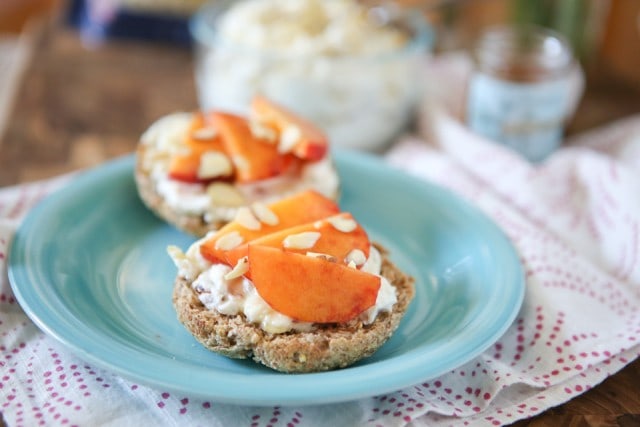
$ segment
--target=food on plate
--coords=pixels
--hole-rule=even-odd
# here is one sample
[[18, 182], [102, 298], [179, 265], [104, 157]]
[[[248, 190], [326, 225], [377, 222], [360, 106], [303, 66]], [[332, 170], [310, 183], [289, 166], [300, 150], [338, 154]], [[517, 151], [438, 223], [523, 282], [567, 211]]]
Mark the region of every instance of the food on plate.
[[212, 351], [233, 358], [249, 358], [281, 372], [314, 372], [343, 368], [371, 355], [387, 341], [397, 328], [414, 295], [413, 278], [404, 273], [393, 264], [386, 249], [370, 240], [366, 231], [351, 213], [341, 211], [335, 202], [309, 189], [271, 204], [258, 203], [239, 209], [235, 219], [216, 232], [211, 232], [190, 246], [185, 252], [174, 246], [169, 246], [168, 251], [178, 270], [173, 293], [173, 302], [179, 320], [200, 343]]
[[330, 199], [338, 197], [339, 179], [330, 154], [327, 138], [319, 128], [269, 99], [259, 95], [254, 98], [251, 114], [243, 116], [219, 110], [191, 113], [173, 113], [158, 120], [144, 133], [138, 146], [135, 176], [139, 195], [145, 204], [160, 217], [182, 230], [199, 237], [210, 231], [219, 229], [234, 218], [240, 208], [256, 203], [271, 203], [293, 194], [311, 189]]

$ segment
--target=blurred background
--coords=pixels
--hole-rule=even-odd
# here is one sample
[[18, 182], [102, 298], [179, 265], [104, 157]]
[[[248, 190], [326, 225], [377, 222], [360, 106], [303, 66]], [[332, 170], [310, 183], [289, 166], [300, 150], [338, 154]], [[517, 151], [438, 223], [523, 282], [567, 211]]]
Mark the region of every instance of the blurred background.
[[[640, 55], [637, 50], [640, 39], [640, 3], [635, 0], [396, 0], [398, 4], [425, 10], [425, 16], [438, 30], [437, 49], [441, 51], [468, 47], [477, 33], [486, 26], [507, 22], [530, 22], [558, 30], [570, 39], [576, 53], [589, 69], [607, 70], [636, 85], [640, 85]], [[4, 0], [0, 4], [0, 31], [5, 36], [22, 32], [29, 28], [30, 23], [46, 18], [61, 19], [77, 27], [97, 27], [98, 21], [104, 21], [104, 37], [129, 37], [143, 39], [188, 43], [188, 34], [184, 21], [206, 1], [199, 0]], [[90, 13], [112, 15], [87, 17]]]
[[[590, 73], [607, 72], [640, 88], [640, 55], [638, 47], [640, 43], [640, 2], [633, 0], [396, 0], [399, 4], [424, 10], [425, 16], [437, 29], [437, 50], [442, 51], [469, 47], [479, 31], [487, 26], [507, 22], [530, 22], [558, 30], [569, 38], [577, 55]], [[4, 0], [0, 4], [0, 32], [6, 36], [27, 30], [34, 21], [60, 19], [86, 32], [95, 31], [95, 36], [116, 37], [128, 37], [160, 41], [187, 43], [189, 38], [184, 21], [206, 1], [199, 0]], [[103, 21], [103, 34], [98, 34], [99, 21]], [[111, 16], [96, 16], [101, 13]]]
[[[193, 57], [187, 24], [189, 17], [205, 2], [196, 0], [1, 0], [0, 8], [0, 185], [41, 178], [75, 167], [90, 166], [110, 157], [130, 151], [140, 132], [155, 119], [176, 109], [197, 109], [196, 90], [193, 80]], [[585, 91], [575, 115], [566, 128], [569, 135], [640, 111], [640, 0], [396, 0], [399, 6], [417, 8], [435, 31], [434, 55], [469, 49], [483, 29], [499, 23], [533, 23], [559, 31], [568, 39], [585, 73]], [[38, 165], [14, 170], [10, 165], [17, 161], [25, 162], [25, 149]], [[46, 140], [52, 153], [34, 153], [34, 147]]]

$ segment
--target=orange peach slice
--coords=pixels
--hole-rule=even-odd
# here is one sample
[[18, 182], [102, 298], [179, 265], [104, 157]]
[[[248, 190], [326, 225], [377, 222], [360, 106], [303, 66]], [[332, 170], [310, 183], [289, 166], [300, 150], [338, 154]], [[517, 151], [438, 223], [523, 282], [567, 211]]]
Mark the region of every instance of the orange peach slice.
[[248, 120], [239, 116], [227, 113], [213, 112], [211, 116], [213, 124], [220, 133], [223, 144], [233, 163], [236, 173], [236, 181], [240, 183], [248, 183], [277, 176], [287, 169], [293, 160], [292, 156], [284, 156], [279, 153], [276, 145], [269, 140], [257, 137], [252, 132]]
[[194, 116], [191, 122], [188, 133], [185, 139], [186, 145], [194, 151], [200, 152], [209, 150], [224, 151], [224, 147], [218, 131], [214, 125], [211, 117], [211, 113], [206, 114], [198, 111]]
[[312, 161], [321, 159], [326, 155], [328, 148], [327, 136], [316, 126], [294, 113], [266, 98], [258, 95], [253, 99], [251, 107], [253, 116], [260, 122], [277, 130], [279, 134], [281, 147], [285, 146], [285, 151], [290, 151], [298, 158]]
[[[254, 215], [260, 224], [259, 229], [248, 228], [245, 224], [235, 220], [228, 223], [210, 238], [203, 242], [200, 247], [201, 255], [212, 262], [227, 263], [226, 252], [236, 247], [225, 249], [226, 245], [219, 245], [218, 240], [228, 234], [237, 232], [242, 239], [238, 246], [260, 237], [277, 231], [325, 218], [339, 213], [340, 209], [336, 202], [313, 190], [307, 190], [282, 199], [267, 206], [263, 205], [254, 205], [253, 209]], [[266, 208], [270, 214], [259, 213]]]
[[[225, 256], [228, 264], [234, 266], [240, 259], [248, 254], [248, 244], [273, 247], [296, 253], [324, 258], [329, 258], [338, 263], [349, 264], [352, 260], [357, 267], [362, 265], [369, 255], [370, 242], [366, 232], [355, 220], [350, 213], [345, 212], [323, 219], [273, 232], [253, 240], [228, 251]], [[352, 259], [354, 254], [359, 254], [360, 260]]]
[[200, 154], [191, 152], [189, 154], [171, 157], [168, 173], [169, 178], [180, 181], [194, 183], [202, 182], [201, 181], [198, 176], [198, 171], [200, 160]]
[[193, 118], [188, 132], [185, 138], [185, 144], [188, 150], [186, 154], [174, 155], [170, 161], [168, 174], [171, 179], [192, 183], [207, 182], [220, 177], [231, 177], [233, 170], [226, 170], [221, 173], [213, 176], [201, 175], [201, 159], [204, 153], [209, 152], [215, 152], [224, 154], [224, 148], [217, 131], [207, 119], [203, 113], [196, 113]]
[[348, 322], [375, 304], [380, 284], [380, 277], [341, 264], [265, 246], [251, 244], [248, 249], [249, 259], [249, 272], [258, 293], [273, 309], [298, 321], [320, 323], [337, 323]]

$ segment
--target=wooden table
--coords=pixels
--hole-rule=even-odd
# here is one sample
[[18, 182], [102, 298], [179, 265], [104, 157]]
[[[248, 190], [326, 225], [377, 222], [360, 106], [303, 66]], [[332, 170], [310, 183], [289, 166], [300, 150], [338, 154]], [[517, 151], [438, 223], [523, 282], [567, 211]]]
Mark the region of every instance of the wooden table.
[[[7, 130], [0, 147], [0, 187], [54, 176], [67, 171], [94, 166], [108, 159], [131, 152], [136, 145], [140, 134], [154, 119], [173, 111], [195, 109], [197, 104], [192, 73], [192, 56], [190, 50], [180, 47], [125, 41], [114, 41], [91, 49], [84, 47], [76, 33], [68, 29], [56, 27], [41, 38], [24, 80]], [[636, 360], [620, 372], [589, 391], [565, 404], [530, 419], [517, 422], [515, 426], [640, 426], [640, 360]], [[576, 132], [640, 111], [640, 94], [613, 80], [601, 79], [589, 83], [587, 92], [569, 132]]]

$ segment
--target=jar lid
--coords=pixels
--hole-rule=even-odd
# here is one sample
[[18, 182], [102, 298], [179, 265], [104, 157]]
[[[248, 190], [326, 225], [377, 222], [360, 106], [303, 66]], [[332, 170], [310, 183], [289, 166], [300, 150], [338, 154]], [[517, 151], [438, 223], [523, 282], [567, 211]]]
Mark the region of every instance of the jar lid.
[[474, 54], [479, 68], [483, 71], [512, 81], [528, 81], [543, 80], [557, 75], [567, 70], [573, 63], [573, 55], [570, 45], [562, 35], [552, 30], [535, 26], [501, 26], [490, 28], [483, 33], [478, 42]]

